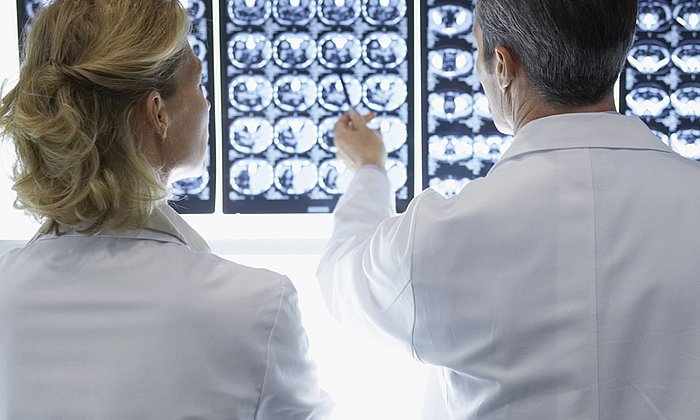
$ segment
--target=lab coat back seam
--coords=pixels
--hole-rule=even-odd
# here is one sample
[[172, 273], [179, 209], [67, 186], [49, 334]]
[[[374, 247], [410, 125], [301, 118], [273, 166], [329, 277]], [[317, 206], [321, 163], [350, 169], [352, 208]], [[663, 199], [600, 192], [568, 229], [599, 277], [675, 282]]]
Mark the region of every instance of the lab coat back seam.
[[595, 180], [593, 172], [593, 163], [592, 148], [588, 148], [588, 175], [590, 178], [591, 191], [592, 221], [592, 245], [593, 267], [593, 284], [595, 297], [594, 302], [595, 306], [596, 354], [596, 404], [597, 418], [601, 419], [600, 394], [600, 340], [598, 304], [599, 300], [598, 289], [597, 244], [597, 233], [596, 228], [597, 224], [596, 209], [596, 189]]

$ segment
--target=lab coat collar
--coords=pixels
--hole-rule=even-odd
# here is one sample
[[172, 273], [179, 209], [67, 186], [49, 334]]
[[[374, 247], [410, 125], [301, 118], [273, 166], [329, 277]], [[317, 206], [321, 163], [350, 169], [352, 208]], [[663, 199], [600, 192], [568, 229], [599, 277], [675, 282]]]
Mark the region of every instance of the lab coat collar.
[[196, 251], [203, 252], [212, 252], [207, 243], [183, 218], [168, 205], [163, 204], [157, 208], [147, 222], [144, 228], [169, 234], [173, 236], [189, 247]]
[[[206, 241], [178, 214], [168, 205], [164, 204], [157, 207], [142, 229], [136, 230], [122, 230], [124, 231], [104, 229], [94, 236], [107, 237], [114, 237], [151, 240], [172, 243], [183, 244], [196, 251], [210, 253], [211, 250]], [[42, 227], [30, 242], [54, 237], [54, 235], [41, 233], [46, 230]], [[65, 230], [60, 230], [60, 236], [85, 236], [76, 232]]]
[[639, 118], [627, 116], [614, 112], [604, 112], [600, 113], [586, 113], [562, 114], [546, 117], [529, 122], [516, 134], [513, 143], [496, 165], [494, 169], [506, 161], [528, 153], [543, 151], [582, 148], [632, 149], [643, 150], [654, 150], [662, 152], [671, 152], [671, 149], [652, 133], [646, 125]]

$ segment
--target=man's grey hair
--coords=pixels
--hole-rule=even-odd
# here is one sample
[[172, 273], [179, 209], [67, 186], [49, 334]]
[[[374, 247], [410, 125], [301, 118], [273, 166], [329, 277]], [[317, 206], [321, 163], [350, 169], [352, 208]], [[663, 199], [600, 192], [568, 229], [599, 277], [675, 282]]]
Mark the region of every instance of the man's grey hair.
[[637, 11], [637, 0], [476, 0], [475, 19], [482, 33], [484, 58], [490, 69], [496, 45], [501, 45], [507, 48], [522, 64], [533, 87], [543, 101], [551, 105], [560, 106], [579, 106], [597, 103], [610, 93], [622, 69], [635, 32]]

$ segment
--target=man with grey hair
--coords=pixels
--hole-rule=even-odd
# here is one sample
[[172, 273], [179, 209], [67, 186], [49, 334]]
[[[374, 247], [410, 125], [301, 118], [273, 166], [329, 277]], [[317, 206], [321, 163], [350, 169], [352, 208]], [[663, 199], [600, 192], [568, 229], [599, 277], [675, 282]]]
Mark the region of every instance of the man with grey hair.
[[476, 6], [474, 32], [479, 51], [476, 67], [499, 130], [515, 134], [515, 142], [485, 178], [468, 184], [457, 196], [447, 200], [430, 189], [415, 198], [405, 213], [395, 217], [392, 189], [383, 169], [386, 155], [380, 136], [364, 125], [372, 116], [344, 115], [335, 126], [335, 141], [340, 155], [356, 172], [353, 181], [335, 209], [335, 229], [323, 255], [317, 274], [328, 306], [338, 319], [398, 340], [420, 361], [430, 365], [436, 379], [426, 411], [426, 419], [691, 419], [700, 417], [700, 306], [696, 302], [700, 294], [700, 165], [671, 152], [639, 119], [616, 114], [612, 90], [633, 39], [637, 6], [636, 0], [479, 0]]

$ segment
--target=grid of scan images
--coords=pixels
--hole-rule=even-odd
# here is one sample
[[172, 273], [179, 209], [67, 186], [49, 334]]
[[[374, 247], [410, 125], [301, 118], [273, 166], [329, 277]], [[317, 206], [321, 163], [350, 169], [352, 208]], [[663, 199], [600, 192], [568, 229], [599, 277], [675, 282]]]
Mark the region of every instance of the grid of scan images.
[[471, 181], [485, 176], [511, 144], [514, 138], [499, 133], [493, 122], [486, 97], [483, 92], [475, 70], [477, 44], [472, 34], [473, 18], [472, 2], [435, 0], [421, 0], [422, 17], [427, 21], [422, 30], [422, 56], [423, 78], [422, 82], [423, 130], [423, 188], [431, 187], [447, 197], [452, 197]]
[[628, 62], [621, 81], [621, 110], [627, 114], [641, 117], [654, 132], [675, 151], [688, 158], [700, 161], [700, 3], [696, 0], [641, 1], [635, 41], [628, 57]]
[[[409, 0], [220, 0], [220, 32], [213, 32], [211, 0], [182, 0], [192, 17], [193, 32], [190, 38], [193, 49], [204, 63], [203, 85], [210, 101], [214, 104], [213, 36], [221, 36], [223, 137], [219, 151], [223, 153], [223, 204], [225, 213], [301, 213], [330, 212], [352, 177], [335, 155], [332, 127], [341, 113], [351, 106], [361, 112], [374, 111], [379, 117], [371, 124], [383, 134], [390, 157], [387, 166], [396, 195], [398, 211], [404, 210], [413, 195], [413, 49], [413, 3]], [[473, 3], [454, 0], [421, 0], [422, 90], [423, 188], [431, 187], [450, 198], [471, 181], [485, 176], [511, 144], [513, 137], [499, 134], [491, 118], [488, 103], [475, 73], [476, 43], [472, 35]], [[641, 0], [637, 35], [620, 83], [620, 111], [641, 117], [667, 145], [688, 158], [700, 161], [700, 4], [697, 0]], [[203, 176], [175, 182], [172, 189], [181, 197], [171, 204], [181, 213], [212, 213], [217, 189], [215, 167], [215, 122], [212, 108], [210, 124], [210, 147]], [[36, 10], [52, 0], [17, 0], [20, 32], [34, 16]]]
[[397, 200], [397, 209], [402, 212], [413, 195], [413, 169], [412, 126], [412, 96], [409, 91], [412, 81], [412, 2], [408, 0], [229, 0], [221, 6], [222, 90], [224, 181], [224, 213], [329, 213], [350, 182], [351, 173], [335, 155], [333, 126], [343, 112], [351, 106], [361, 112], [374, 111], [378, 117], [371, 124], [382, 133], [389, 155], [387, 169]]
[[[180, 213], [214, 213], [214, 195], [216, 190], [215, 157], [216, 150], [214, 112], [213, 107], [210, 112], [209, 136], [210, 140], [208, 153], [205, 157], [205, 169], [200, 177], [184, 179], [174, 183], [171, 187], [171, 190], [176, 197], [169, 203]], [[194, 52], [201, 60], [203, 65], [202, 84], [208, 100], [214, 104], [214, 84], [212, 24], [212, 11], [211, 0], [181, 0], [182, 4], [186, 7], [190, 15], [193, 29], [189, 39]], [[31, 23], [38, 9], [51, 3], [52, 0], [18, 0], [17, 4], [19, 33], [21, 38], [26, 30], [31, 30]]]

